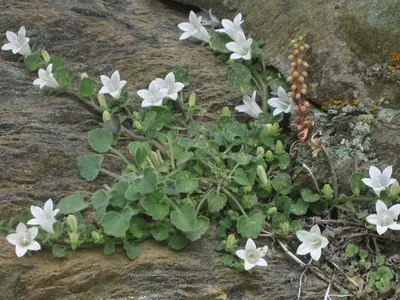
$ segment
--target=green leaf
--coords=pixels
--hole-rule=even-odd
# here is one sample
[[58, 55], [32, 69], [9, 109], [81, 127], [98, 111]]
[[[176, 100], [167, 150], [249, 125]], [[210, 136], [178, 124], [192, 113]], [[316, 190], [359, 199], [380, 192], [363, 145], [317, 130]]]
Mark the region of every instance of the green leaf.
[[146, 160], [150, 151], [151, 151], [151, 147], [150, 147], [149, 143], [145, 142], [132, 142], [128, 145], [128, 149], [130, 153], [135, 159], [138, 164], [142, 165]]
[[147, 237], [150, 233], [147, 222], [142, 218], [138, 217], [133, 217], [130, 222], [129, 231], [135, 238], [139, 239], [145, 237]]
[[245, 170], [241, 168], [239, 168], [235, 170], [234, 175], [234, 181], [243, 186], [250, 186], [254, 185], [254, 182], [256, 177], [256, 173], [254, 169], [255, 168], [248, 168]]
[[320, 195], [318, 194], [314, 194], [310, 189], [304, 188], [306, 189], [302, 189], [301, 192], [302, 199], [306, 202], [316, 202], [320, 199]]
[[365, 186], [363, 182], [362, 181], [363, 178], [366, 178], [365, 174], [357, 172], [351, 175], [350, 182], [351, 189], [354, 194], [358, 196], [360, 193], [361, 189]]
[[289, 214], [292, 203], [292, 201], [288, 196], [284, 195], [279, 195], [275, 200], [275, 205], [277, 209], [281, 212], [285, 214], [285, 213]]
[[252, 155], [249, 155], [242, 152], [237, 152], [239, 153], [232, 153], [231, 158], [232, 159], [238, 164], [241, 165], [248, 165], [251, 161], [253, 157]]
[[141, 253], [141, 249], [134, 244], [133, 243], [125, 242], [124, 244], [124, 248], [128, 257], [133, 260], [139, 257]]
[[238, 234], [239, 232], [242, 236], [242, 237], [255, 239], [261, 231], [264, 225], [265, 216], [264, 215], [261, 210], [255, 210], [249, 214], [247, 218], [244, 216], [240, 216], [238, 220], [237, 221], [237, 226]]
[[60, 246], [60, 245], [55, 244], [54, 246], [53, 244], [52, 251], [52, 255], [55, 257], [60, 258], [65, 257], [66, 253], [66, 249], [65, 248]]
[[359, 252], [359, 250], [358, 246], [352, 243], [348, 243], [350, 244], [347, 244], [346, 249], [346, 254], [348, 257], [352, 257]]
[[192, 241], [194, 241], [200, 239], [203, 234], [207, 231], [210, 225], [208, 218], [207, 218], [203, 216], [199, 216], [196, 221], [194, 230], [189, 232], [186, 232], [185, 235]]
[[306, 214], [308, 209], [309, 203], [305, 202], [304, 200], [300, 198], [296, 203], [292, 203], [291, 205], [290, 212], [295, 215], [300, 216], [301, 216]]
[[290, 225], [290, 231], [292, 234], [296, 234], [296, 232], [302, 229], [303, 229], [303, 222], [300, 220], [294, 220]]
[[78, 167], [80, 171], [80, 175], [85, 179], [90, 181], [95, 179], [98, 175], [101, 169], [101, 167], [103, 160], [103, 156], [99, 155], [85, 155], [83, 156], [79, 156], [78, 161]]
[[151, 193], [146, 195], [142, 201], [141, 200], [141, 204], [146, 213], [151, 216], [153, 220], [163, 220], [168, 215], [169, 211], [169, 207], [168, 203], [164, 200], [164, 190], [163, 188], [159, 188]]
[[226, 47], [225, 45], [230, 42], [232, 42], [232, 39], [225, 33], [221, 33], [215, 32], [211, 37], [209, 45], [214, 51], [222, 53], [230, 53], [230, 52]]
[[96, 93], [97, 87], [97, 85], [95, 81], [91, 79], [87, 78], [82, 78], [84, 79], [81, 79], [79, 87], [79, 94], [80, 96], [85, 98], [89, 98]]
[[290, 193], [292, 188], [292, 184], [290, 175], [286, 173], [278, 173], [272, 180], [272, 185], [273, 187], [277, 192], [285, 195]]
[[240, 200], [241, 204], [244, 209], [249, 209], [253, 207], [257, 204], [257, 195], [255, 194], [247, 194], [249, 195], [244, 195]]
[[108, 202], [109, 196], [108, 192], [102, 189], [97, 191], [96, 191], [94, 195], [92, 196], [91, 201], [92, 206], [95, 210], [101, 207], [104, 207], [108, 205]]
[[110, 239], [106, 239], [105, 242], [103, 252], [105, 255], [109, 255], [114, 253], [115, 251], [115, 243]]
[[366, 259], [369, 255], [368, 251], [364, 249], [362, 249], [359, 251], [359, 255], [361, 259]]
[[72, 81], [73, 75], [72, 71], [70, 69], [66, 68], [60, 68], [55, 70], [55, 78], [59, 86], [59, 88], [61, 88], [63, 89], [69, 86]]
[[285, 152], [281, 154], [280, 154], [278, 158], [279, 158], [279, 167], [282, 171], [283, 170], [287, 169], [291, 161], [291, 158], [289, 154]]
[[129, 226], [129, 220], [128, 220], [124, 218], [118, 213], [114, 211], [110, 211], [112, 212], [107, 212], [102, 219], [101, 222], [102, 225], [105, 233], [112, 236], [121, 238], [125, 237], [126, 231], [128, 230]]
[[174, 73], [175, 79], [176, 82], [180, 82], [186, 85], [188, 85], [191, 83], [192, 79], [190, 75], [187, 70], [183, 67], [178, 67], [180, 66], [176, 67], [171, 71]]
[[113, 206], [116, 207], [121, 208], [125, 207], [127, 200], [125, 197], [125, 193], [129, 186], [128, 182], [124, 180], [120, 180], [120, 181], [113, 184], [113, 187], [110, 193], [109, 203]]
[[272, 215], [272, 223], [276, 229], [276, 232], [282, 234], [288, 234], [290, 231], [290, 222], [288, 218], [282, 214], [280, 213], [276, 213]]
[[32, 53], [34, 54], [30, 54], [24, 57], [24, 63], [28, 70], [30, 71], [34, 71], [38, 70], [41, 66], [41, 58], [39, 53]]
[[161, 241], [166, 240], [169, 236], [170, 228], [171, 228], [170, 224], [168, 224], [164, 222], [165, 223], [160, 223], [155, 226], [155, 227], [151, 229], [151, 233], [153, 237], [156, 241]]
[[262, 46], [264, 45], [264, 41], [253, 40], [251, 47], [252, 58], [253, 60], [259, 57], [262, 53]]
[[252, 77], [250, 69], [244, 65], [239, 63], [236, 63], [232, 66], [228, 76], [228, 82], [230, 87], [235, 91], [239, 92], [244, 95], [246, 95], [255, 90], [251, 83], [251, 79]]
[[72, 214], [80, 211], [86, 209], [89, 205], [80, 194], [73, 194], [69, 196], [65, 198], [64, 198], [59, 202], [58, 207], [60, 209], [60, 213], [63, 214]]
[[194, 205], [186, 204], [178, 211], [176, 210], [172, 211], [170, 215], [172, 224], [181, 231], [186, 232], [195, 230], [196, 216]]
[[197, 179], [192, 176], [190, 172], [186, 171], [182, 171], [177, 173], [176, 178], [176, 192], [179, 193], [187, 193], [189, 194], [195, 191], [198, 187], [198, 183]]
[[218, 193], [214, 191], [211, 191], [208, 195], [207, 202], [208, 200], [208, 208], [211, 213], [215, 213], [218, 212], [224, 208], [226, 204], [227, 200], [227, 199], [226, 195], [222, 193]]
[[52, 70], [54, 74], [54, 72], [59, 69], [65, 68], [65, 63], [63, 59], [59, 57], [55, 56], [51, 56], [50, 60], [47, 65], [52, 64], [53, 66]]
[[224, 265], [231, 266], [235, 263], [235, 259], [232, 255], [226, 254], [222, 257], [222, 261]]
[[93, 150], [100, 153], [104, 153], [110, 150], [111, 146], [113, 142], [113, 135], [109, 130], [99, 128], [89, 131], [88, 136], [88, 140], [90, 145]]
[[180, 250], [184, 248], [189, 242], [189, 239], [188, 239], [180, 233], [178, 232], [175, 233], [169, 237], [168, 241], [168, 245], [173, 249], [176, 250]]
[[152, 192], [157, 189], [157, 183], [158, 183], [157, 179], [157, 175], [153, 169], [149, 168], [148, 168], [144, 170], [143, 178], [136, 178], [130, 188], [133, 188], [135, 192], [139, 193], [140, 195], [144, 195]]

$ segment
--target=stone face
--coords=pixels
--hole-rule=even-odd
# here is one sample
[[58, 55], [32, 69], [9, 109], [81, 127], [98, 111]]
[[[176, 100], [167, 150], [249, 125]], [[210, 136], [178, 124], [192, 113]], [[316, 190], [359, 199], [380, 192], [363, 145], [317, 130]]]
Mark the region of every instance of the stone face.
[[246, 33], [255, 38], [265, 40], [264, 52], [266, 63], [278, 68], [283, 74], [287, 74], [288, 70], [289, 41], [302, 35], [312, 48], [307, 57], [310, 67], [310, 73], [309, 82], [311, 87], [310, 96], [312, 101], [319, 105], [330, 99], [348, 99], [354, 97], [359, 97], [361, 101], [379, 100], [383, 97], [393, 105], [400, 105], [400, 71], [392, 72], [388, 70], [388, 66], [391, 62], [390, 56], [392, 52], [399, 52], [400, 46], [400, 2], [396, 0], [382, 1], [378, 0], [358, 1], [315, 0], [305, 1], [231, 0], [174, 0], [182, 3], [194, 5], [203, 8], [213, 8], [213, 12], [220, 17], [231, 18], [239, 11], [243, 14]]
[[[5, 30], [17, 31], [24, 24], [32, 44], [44, 46], [50, 54], [63, 57], [69, 67], [77, 73], [84, 72], [97, 79], [102, 73], [109, 76], [116, 68], [127, 81], [129, 94], [134, 96], [138, 89], [146, 87], [153, 78], [163, 76], [177, 65], [187, 67], [194, 80], [189, 89], [196, 91], [198, 103], [212, 113], [204, 117], [205, 122], [213, 119], [223, 106], [234, 106], [241, 102], [241, 98], [230, 92], [227, 86], [227, 67], [209, 51], [189, 41], [178, 42], [179, 30], [176, 25], [187, 17], [187, 12], [177, 11], [157, 1], [142, 0], [126, 1], [75, 0], [65, 1], [61, 0], [51, 1], [0, 1], [0, 25], [1, 43], [5, 42]], [[291, 299], [296, 298], [298, 279], [302, 271], [277, 250], [268, 259], [269, 267], [250, 273], [225, 267], [221, 262], [221, 254], [214, 251], [219, 241], [211, 231], [205, 238], [191, 245], [186, 251], [176, 252], [151, 242], [141, 243], [142, 255], [136, 261], [130, 261], [121, 250], [111, 256], [104, 256], [100, 249], [71, 252], [63, 259], [52, 258], [50, 251], [40, 251], [31, 256], [18, 259], [4, 237], [0, 237], [0, 298], [9, 300], [18, 299], [40, 300], [48, 299], [130, 299], [145, 296], [149, 299]], [[99, 126], [101, 117], [70, 96], [48, 96], [31, 84], [37, 75], [28, 72], [16, 55], [0, 51], [0, 169], [0, 219], [20, 214], [31, 205], [41, 205], [50, 197], [56, 202], [75, 191], [87, 197], [105, 183], [112, 185], [112, 179], [101, 176], [93, 182], [85, 182], [78, 176], [77, 155], [91, 153], [87, 143], [87, 132]], [[306, 284], [303, 289], [304, 299], [323, 298], [326, 285], [311, 277], [312, 284]]]

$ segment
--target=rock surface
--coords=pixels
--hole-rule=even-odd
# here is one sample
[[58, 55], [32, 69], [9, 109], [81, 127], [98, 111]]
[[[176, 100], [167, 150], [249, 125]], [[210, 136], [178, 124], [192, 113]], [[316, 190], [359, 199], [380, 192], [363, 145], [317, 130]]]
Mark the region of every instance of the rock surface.
[[[157, 1], [141, 0], [110, 1], [92, 0], [48, 1], [0, 1], [0, 32], [3, 39], [6, 30], [15, 31], [24, 24], [32, 43], [43, 46], [52, 54], [63, 57], [75, 72], [86, 72], [97, 79], [101, 74], [110, 74], [117, 68], [129, 84], [128, 90], [132, 96], [137, 89], [145, 87], [155, 76], [163, 76], [177, 65], [184, 65], [194, 77], [194, 83], [190, 88], [197, 90], [199, 103], [210, 111], [216, 111], [225, 105], [235, 106], [241, 100], [229, 92], [226, 81], [227, 69], [211, 52], [190, 42], [178, 42], [179, 32], [176, 25], [187, 17], [187, 11], [181, 11]], [[269, 267], [252, 273], [229, 269], [221, 264], [221, 255], [213, 251], [218, 242], [211, 231], [207, 237], [193, 244], [186, 251], [176, 252], [151, 242], [142, 243], [142, 256], [134, 261], [128, 260], [122, 252], [106, 257], [98, 250], [71, 251], [65, 259], [54, 259], [47, 250], [17, 260], [13, 249], [4, 238], [0, 238], [0, 298], [9, 300], [18, 299], [40, 300], [47, 299], [136, 299], [141, 295], [145, 299], [294, 299], [297, 294], [298, 281], [302, 270], [271, 245], [273, 257], [268, 258]], [[88, 196], [104, 183], [112, 184], [109, 178], [101, 177], [89, 184], [79, 178], [76, 161], [78, 155], [90, 152], [86, 139], [87, 132], [100, 124], [99, 116], [87, 110], [75, 99], [64, 96], [46, 96], [31, 84], [37, 75], [28, 72], [15, 55], [1, 51], [0, 56], [0, 91], [0, 218], [8, 217], [13, 213], [17, 213], [33, 204], [38, 205], [51, 198], [57, 202], [66, 195], [77, 192]], [[303, 287], [304, 300], [322, 298], [327, 285], [312, 277]]]
[[212, 8], [214, 13], [220, 17], [231, 18], [240, 11], [244, 16], [246, 32], [253, 38], [265, 40], [264, 55], [266, 63], [278, 68], [285, 75], [288, 70], [289, 40], [303, 35], [312, 48], [307, 58], [310, 65], [310, 96], [312, 101], [320, 106], [329, 99], [350, 99], [354, 97], [367, 102], [384, 98], [393, 106], [400, 105], [400, 71], [392, 72], [387, 69], [391, 59], [391, 53], [400, 51], [400, 2], [396, 0], [382, 1], [378, 0], [358, 1], [333, 0], [323, 1], [319, 0], [301, 1], [233, 0], [174, 0], [181, 3], [194, 5], [206, 9]]

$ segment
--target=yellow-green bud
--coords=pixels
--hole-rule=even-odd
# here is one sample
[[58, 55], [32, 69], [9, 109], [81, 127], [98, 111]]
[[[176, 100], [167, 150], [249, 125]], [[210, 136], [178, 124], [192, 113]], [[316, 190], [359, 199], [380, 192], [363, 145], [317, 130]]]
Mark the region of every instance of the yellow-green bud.
[[394, 197], [396, 197], [400, 195], [400, 186], [398, 182], [397, 181], [391, 185], [389, 192], [389, 196]]
[[44, 49], [41, 51], [41, 54], [45, 62], [48, 63], [50, 60], [50, 56], [48, 52]]
[[283, 153], [284, 151], [284, 146], [283, 144], [279, 139], [276, 143], [275, 148], [275, 152], [279, 154], [279, 153]]
[[271, 150], [268, 150], [265, 155], [266, 160], [271, 161], [273, 158], [273, 154]]
[[136, 129], [141, 130], [143, 129], [142, 125], [139, 123], [141, 122], [135, 121], [134, 120], [133, 124]]
[[273, 125], [271, 124], [266, 124], [262, 130], [261, 132], [261, 136], [266, 136], [273, 135]]
[[140, 116], [138, 112], [137, 111], [133, 111], [133, 115], [132, 113], [133, 117], [133, 119], [139, 121], [140, 120]]
[[226, 116], [227, 117], [231, 116], [231, 112], [229, 108], [227, 107], [223, 107], [222, 112], [222, 116]]
[[258, 165], [257, 168], [257, 174], [259, 179], [262, 184], [266, 185], [270, 182], [269, 181], [266, 174], [264, 167], [262, 165]]
[[333, 198], [333, 191], [330, 185], [328, 184], [326, 184], [323, 186], [322, 193], [324, 195], [325, 199], [330, 200], [334, 199]]
[[157, 168], [161, 165], [161, 162], [159, 161], [158, 154], [154, 151], [150, 151], [149, 156], [150, 159], [154, 166]]
[[263, 156], [265, 153], [265, 151], [263, 147], [257, 147], [256, 152], [257, 156]]
[[107, 108], [107, 102], [105, 97], [104, 94], [97, 93], [99, 94], [97, 95], [100, 106], [100, 107]]
[[78, 228], [78, 225], [76, 217], [73, 215], [68, 215], [66, 219], [66, 221], [72, 232], [77, 232]]
[[280, 224], [281, 230], [282, 230], [284, 234], [288, 234], [290, 231], [290, 224], [288, 222], [284, 222]]
[[267, 215], [272, 215], [276, 213], [277, 212], [277, 208], [275, 207], [270, 207], [267, 211]]
[[81, 72], [81, 80], [85, 78], [88, 78], [89, 77], [87, 73], [83, 72], [82, 74]]
[[274, 134], [278, 134], [280, 132], [280, 128], [279, 123], [275, 123], [272, 125], [272, 129]]
[[226, 241], [226, 245], [225, 249], [229, 252], [233, 250], [235, 247], [237, 242], [235, 237], [234, 234], [229, 234]]
[[253, 187], [251, 186], [247, 186], [243, 187], [243, 192], [246, 194], [250, 193], [252, 191]]
[[78, 233], [74, 232], [70, 232], [69, 235], [71, 247], [74, 251], [78, 245], [79, 235]]
[[111, 114], [106, 110], [104, 110], [102, 115], [103, 123], [107, 123], [107, 122], [111, 121]]
[[188, 103], [190, 107], [192, 107], [196, 105], [196, 93], [191, 93], [189, 97], [189, 99]]
[[160, 162], [161, 165], [162, 163], [163, 165], [164, 161], [160, 152], [160, 150], [157, 150], [158, 159]]
[[92, 231], [91, 234], [92, 237], [96, 244], [97, 243], [103, 243], [104, 241], [103, 236], [101, 235], [96, 231]]

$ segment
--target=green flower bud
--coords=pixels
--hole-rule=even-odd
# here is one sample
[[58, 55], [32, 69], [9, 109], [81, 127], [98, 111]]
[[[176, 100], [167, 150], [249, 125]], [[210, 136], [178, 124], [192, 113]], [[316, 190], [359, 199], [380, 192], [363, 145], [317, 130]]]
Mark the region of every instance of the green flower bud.
[[236, 239], [234, 235], [235, 234], [229, 234], [226, 241], [226, 245], [225, 249], [229, 252], [235, 251], [234, 250], [235, 248], [237, 243]]
[[92, 231], [91, 234], [92, 237], [95, 242], [95, 243], [99, 243], [100, 244], [104, 243], [104, 240], [102, 235], [101, 235], [96, 231]]
[[66, 219], [66, 221], [72, 232], [77, 232], [78, 230], [78, 225], [76, 217], [73, 215], [68, 215]]
[[330, 185], [328, 184], [326, 184], [323, 186], [322, 193], [326, 200], [332, 200], [333, 198], [333, 191]]
[[107, 122], [111, 121], [111, 114], [106, 110], [104, 110], [102, 115], [103, 123], [107, 123]]
[[271, 161], [273, 158], [273, 154], [271, 150], [268, 150], [265, 155], [266, 160]]
[[253, 188], [252, 186], [246, 186], [244, 187], [243, 188], [243, 192], [246, 194], [251, 192]]
[[140, 120], [140, 116], [138, 112], [136, 111], [134, 111], [133, 114], [133, 119], [139, 121]]
[[392, 197], [396, 197], [400, 195], [400, 186], [398, 182], [397, 181], [391, 185], [389, 192], [389, 196]]
[[231, 112], [229, 108], [228, 107], [224, 107], [222, 110], [222, 116], [226, 116], [227, 117], [231, 116]]
[[277, 208], [275, 207], [270, 207], [267, 211], [267, 215], [272, 215], [276, 213], [277, 212]]
[[196, 93], [191, 93], [189, 97], [189, 102], [188, 100], [189, 107], [192, 107], [196, 105]]
[[266, 174], [264, 167], [262, 165], [258, 165], [257, 168], [257, 174], [259, 179], [262, 184], [266, 185], [270, 182], [269, 181]]
[[275, 148], [275, 152], [279, 154], [284, 152], [284, 146], [283, 144], [279, 139], [276, 143]]
[[257, 147], [256, 152], [257, 156], [263, 156], [265, 153], [265, 151], [263, 147]]
[[69, 235], [71, 247], [74, 251], [78, 245], [79, 235], [78, 233], [74, 232], [70, 232]]
[[279, 134], [280, 132], [280, 128], [279, 123], [274, 123], [272, 126], [272, 130], [274, 134]]
[[87, 73], [83, 72], [85, 73], [81, 73], [81, 80], [85, 78], [88, 78], [89, 77]]
[[154, 166], [157, 168], [161, 165], [161, 162], [159, 161], [158, 154], [154, 151], [150, 151], [149, 156], [150, 159]]
[[271, 124], [266, 124], [262, 130], [261, 132], [261, 136], [263, 137], [273, 135], [273, 125]]
[[143, 129], [142, 125], [139, 123], [141, 122], [135, 121], [134, 120], [133, 124], [135, 128], [139, 130], [139, 131]]
[[44, 49], [41, 51], [41, 54], [45, 62], [48, 63], [50, 60], [50, 56], [48, 52]]
[[100, 106], [101, 107], [105, 108], [106, 110], [107, 106], [107, 102], [105, 97], [104, 94], [97, 93], [99, 94], [97, 95]]
[[288, 234], [290, 231], [290, 224], [288, 222], [284, 222], [280, 224], [280, 227], [284, 234]]

